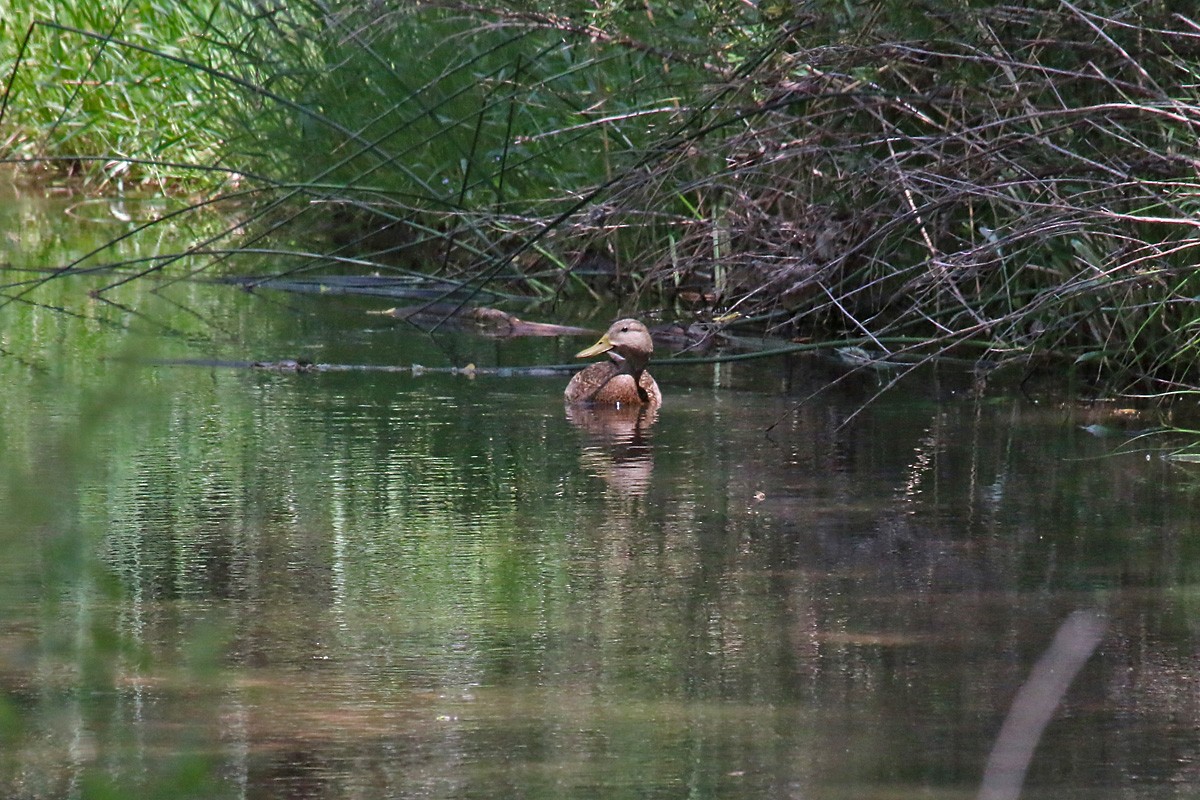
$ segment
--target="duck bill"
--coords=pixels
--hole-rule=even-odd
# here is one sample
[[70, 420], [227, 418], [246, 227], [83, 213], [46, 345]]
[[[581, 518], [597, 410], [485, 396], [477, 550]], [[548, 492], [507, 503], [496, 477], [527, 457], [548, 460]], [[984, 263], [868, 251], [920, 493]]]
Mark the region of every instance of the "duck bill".
[[586, 358], [595, 356], [608, 351], [613, 347], [606, 333], [598, 342], [590, 347], [583, 350], [576, 354], [575, 358]]

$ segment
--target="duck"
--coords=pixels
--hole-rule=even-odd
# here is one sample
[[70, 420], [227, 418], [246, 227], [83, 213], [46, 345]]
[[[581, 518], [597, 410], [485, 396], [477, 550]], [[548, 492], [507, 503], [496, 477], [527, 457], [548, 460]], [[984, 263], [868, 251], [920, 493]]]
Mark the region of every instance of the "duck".
[[620, 408], [645, 406], [656, 408], [662, 404], [662, 394], [657, 384], [646, 368], [653, 350], [653, 342], [647, 327], [638, 320], [626, 318], [614, 322], [596, 343], [576, 354], [576, 358], [588, 358], [604, 353], [608, 355], [608, 360], [592, 364], [573, 376], [565, 390], [565, 399], [568, 405], [588, 405]]

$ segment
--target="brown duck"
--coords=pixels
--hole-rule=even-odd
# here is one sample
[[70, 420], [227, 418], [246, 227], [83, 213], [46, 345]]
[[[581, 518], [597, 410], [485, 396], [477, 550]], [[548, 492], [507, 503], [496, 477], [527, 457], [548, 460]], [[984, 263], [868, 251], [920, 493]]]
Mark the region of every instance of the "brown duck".
[[653, 351], [653, 341], [645, 325], [634, 319], [622, 319], [614, 323], [596, 344], [576, 354], [576, 358], [587, 358], [607, 352], [609, 360], [592, 364], [572, 377], [565, 391], [565, 398], [568, 404], [587, 404], [620, 408], [628, 406], [642, 406], [659, 407], [663, 399], [657, 383], [645, 368]]

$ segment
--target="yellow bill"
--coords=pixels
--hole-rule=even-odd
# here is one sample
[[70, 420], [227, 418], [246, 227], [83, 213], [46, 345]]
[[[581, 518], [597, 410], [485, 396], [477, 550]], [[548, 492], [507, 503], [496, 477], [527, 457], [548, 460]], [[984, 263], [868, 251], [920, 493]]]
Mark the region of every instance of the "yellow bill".
[[576, 354], [575, 358], [585, 358], [594, 356], [609, 351], [613, 346], [610, 341], [607, 334], [604, 334], [597, 343]]

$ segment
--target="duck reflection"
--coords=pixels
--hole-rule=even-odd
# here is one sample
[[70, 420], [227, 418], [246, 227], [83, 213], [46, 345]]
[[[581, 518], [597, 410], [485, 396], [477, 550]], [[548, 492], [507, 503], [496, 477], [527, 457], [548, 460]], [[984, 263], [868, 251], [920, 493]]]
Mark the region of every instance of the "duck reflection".
[[586, 435], [588, 441], [581, 454], [581, 462], [586, 471], [602, 479], [620, 494], [631, 497], [642, 497], [648, 490], [653, 470], [653, 463], [650, 430], [657, 419], [657, 406], [624, 407], [576, 405], [567, 404], [566, 415], [569, 422]]

